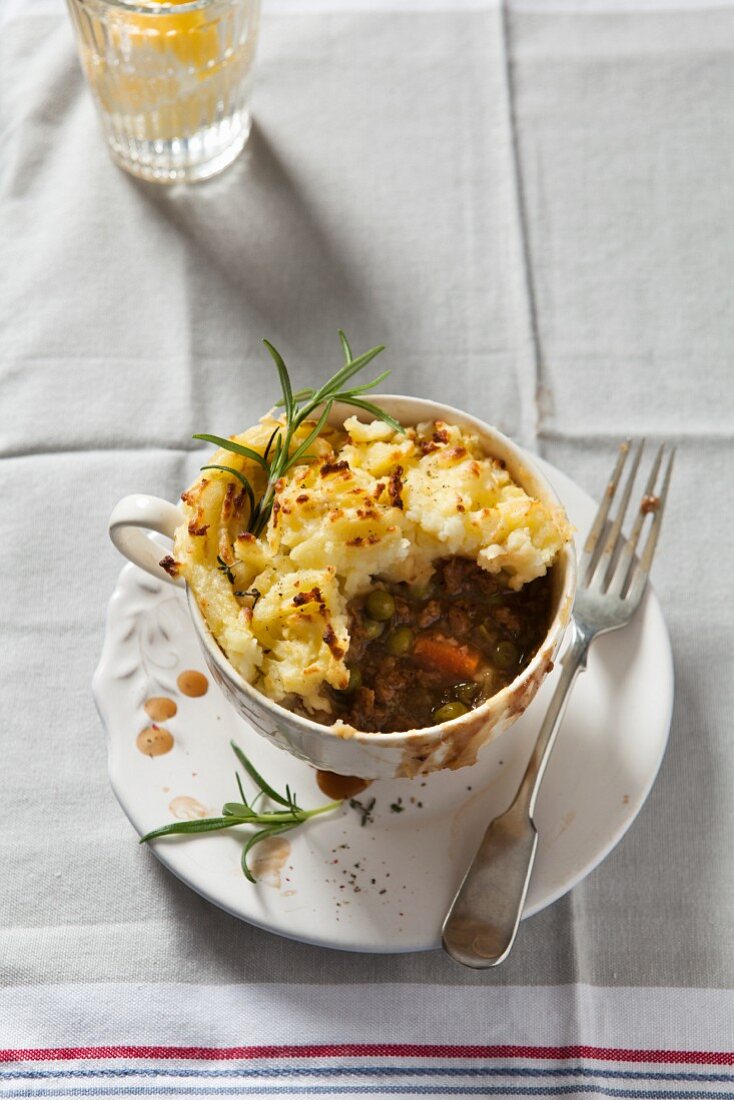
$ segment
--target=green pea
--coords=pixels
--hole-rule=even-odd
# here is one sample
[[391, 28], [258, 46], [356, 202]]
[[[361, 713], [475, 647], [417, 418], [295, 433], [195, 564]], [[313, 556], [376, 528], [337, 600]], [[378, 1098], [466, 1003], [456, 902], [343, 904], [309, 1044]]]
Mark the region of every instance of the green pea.
[[508, 670], [514, 667], [518, 664], [520, 654], [516, 645], [512, 642], [508, 640], [504, 640], [497, 643], [492, 654], [492, 661], [498, 669], [504, 670]]
[[386, 640], [385, 645], [387, 652], [393, 656], [401, 656], [406, 654], [411, 650], [413, 642], [413, 632], [408, 626], [400, 626], [390, 633]]
[[392, 617], [395, 611], [395, 602], [393, 596], [387, 591], [383, 589], [374, 589], [368, 595], [365, 602], [365, 609], [370, 618], [380, 622], [386, 622]]
[[357, 691], [362, 686], [362, 677], [361, 670], [356, 666], [349, 667], [349, 681], [347, 687], [342, 691], [346, 694], [351, 694]]
[[446, 703], [433, 710], [433, 717], [436, 723], [442, 723], [450, 721], [468, 713], [469, 707], [465, 706], [462, 702], [455, 700]]
[[488, 646], [493, 645], [497, 636], [497, 630], [496, 625], [492, 620], [488, 619], [477, 628], [477, 632], [480, 638], [482, 643]]
[[376, 621], [375, 619], [365, 618], [363, 626], [364, 635], [368, 641], [372, 641], [379, 637], [384, 632], [384, 623]]
[[456, 698], [461, 702], [468, 706], [472, 705], [477, 694], [479, 686], [476, 682], [471, 681], [455, 685], [453, 692]]

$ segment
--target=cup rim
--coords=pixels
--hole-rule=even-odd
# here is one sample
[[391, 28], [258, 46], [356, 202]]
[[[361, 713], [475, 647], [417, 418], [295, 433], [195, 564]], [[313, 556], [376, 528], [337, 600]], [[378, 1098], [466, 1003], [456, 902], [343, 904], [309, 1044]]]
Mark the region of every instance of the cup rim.
[[[496, 709], [516, 694], [519, 688], [530, 682], [548, 658], [556, 649], [570, 620], [577, 579], [577, 565], [575, 547], [572, 539], [562, 547], [559, 557], [563, 559], [564, 575], [554, 616], [534, 656], [525, 668], [509, 684], [464, 715], [443, 723], [398, 732], [361, 731], [345, 725], [351, 731], [347, 737], [342, 735], [331, 725], [325, 725], [296, 713], [276, 702], [242, 677], [228, 659], [214, 637], [188, 584], [186, 590], [188, 606], [200, 641], [220, 672], [240, 691], [278, 718], [294, 723], [303, 730], [325, 737], [387, 747], [401, 747], [448, 729], [455, 730], [490, 709]], [[406, 419], [408, 424], [439, 419], [473, 429], [484, 442], [489, 436], [512, 456], [515, 462], [535, 483], [532, 487], [534, 494], [541, 488], [543, 497], [565, 510], [553, 487], [528, 454], [498, 429], [457, 408], [427, 399], [397, 394], [378, 394], [370, 397], [372, 402], [380, 405], [404, 423], [394, 406], [403, 402], [424, 413]], [[340, 425], [347, 416], [356, 415], [361, 418], [359, 409], [335, 403], [328, 423]], [[511, 476], [524, 488], [514, 470]]]
[[[96, 6], [112, 9], [132, 15], [154, 18], [183, 15], [198, 11], [202, 11], [218, 7], [232, 7], [234, 0], [186, 0], [182, 3], [174, 3], [168, 0], [124, 0], [73, 0], [80, 8]], [[249, 0], [254, 8], [261, 0]]]

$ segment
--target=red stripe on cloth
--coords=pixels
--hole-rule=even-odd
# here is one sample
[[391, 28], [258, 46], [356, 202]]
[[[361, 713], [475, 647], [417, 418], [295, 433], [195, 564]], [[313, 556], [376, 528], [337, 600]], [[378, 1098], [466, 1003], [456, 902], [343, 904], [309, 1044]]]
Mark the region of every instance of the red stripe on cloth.
[[11, 1049], [0, 1049], [0, 1062], [139, 1059], [223, 1061], [272, 1059], [370, 1057], [444, 1059], [485, 1059], [489, 1058], [555, 1060], [583, 1059], [620, 1062], [713, 1065], [734, 1065], [734, 1051], [692, 1051], [609, 1048], [580, 1045], [557, 1047], [502, 1045], [340, 1044], [257, 1046], [231, 1047], [119, 1046]]

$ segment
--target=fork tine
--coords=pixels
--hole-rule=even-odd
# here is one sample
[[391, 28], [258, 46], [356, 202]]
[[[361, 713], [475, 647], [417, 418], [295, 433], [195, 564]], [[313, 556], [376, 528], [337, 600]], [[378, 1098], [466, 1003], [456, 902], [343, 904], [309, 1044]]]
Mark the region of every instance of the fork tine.
[[[644, 591], [657, 544], [670, 483], [676, 450], [672, 448], [669, 455], [665, 471], [662, 487], [655, 506], [655, 516], [649, 532], [645, 547], [637, 565], [633, 570], [629, 590], [626, 598], [632, 603], [638, 603]], [[641, 509], [642, 520], [647, 513], [643, 510], [645, 502], [644, 497]]]
[[580, 564], [580, 577], [583, 583], [589, 579], [594, 570], [599, 553], [599, 541], [622, 473], [624, 468], [632, 441], [628, 439], [620, 445], [618, 458], [611, 478], [608, 484], [606, 491], [584, 545], [582, 558]]
[[[643, 524], [647, 514], [641, 505], [637, 512], [629, 540], [624, 544], [613, 575], [609, 585], [609, 591], [621, 595], [629, 578], [630, 570]], [[653, 494], [665, 448], [664, 444], [659, 447], [644, 490], [643, 502]]]
[[642, 439], [637, 448], [626, 481], [615, 520], [610, 529], [597, 568], [601, 563], [602, 569], [606, 561], [606, 569], [600, 579], [602, 587], [605, 591], [612, 578], [617, 558], [617, 552], [622, 527], [637, 474], [646, 440]]

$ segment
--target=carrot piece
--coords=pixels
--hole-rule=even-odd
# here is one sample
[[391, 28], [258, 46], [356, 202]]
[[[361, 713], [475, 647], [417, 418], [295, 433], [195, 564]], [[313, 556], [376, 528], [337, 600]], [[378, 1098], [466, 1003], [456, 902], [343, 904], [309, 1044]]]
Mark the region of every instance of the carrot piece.
[[473, 675], [479, 665], [480, 653], [468, 646], [458, 646], [440, 637], [435, 636], [421, 635], [415, 642], [413, 648], [413, 655], [416, 660], [425, 667], [438, 669], [448, 675], [460, 677], [469, 677]]

